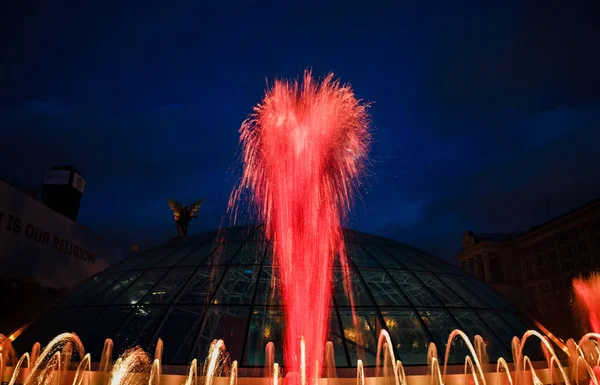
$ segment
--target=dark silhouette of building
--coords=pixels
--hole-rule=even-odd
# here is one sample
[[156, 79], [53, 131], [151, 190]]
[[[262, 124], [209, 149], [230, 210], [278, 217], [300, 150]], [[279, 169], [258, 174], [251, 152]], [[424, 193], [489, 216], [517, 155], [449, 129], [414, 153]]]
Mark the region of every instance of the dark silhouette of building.
[[469, 232], [464, 232], [462, 250], [457, 254], [460, 268], [491, 285], [520, 310], [529, 314], [556, 335], [565, 338], [578, 336], [582, 331], [574, 313], [572, 286], [572, 278], [580, 276], [586, 276], [600, 268], [600, 198], [562, 215], [546, 223], [524, 232], [505, 234], [480, 234]]
[[85, 187], [85, 181], [78, 171], [73, 166], [52, 166], [52, 169], [47, 171], [45, 177], [42, 190], [42, 202], [49, 207], [58, 212], [75, 221], [78, 215], [81, 200]]
[[95, 274], [121, 259], [124, 253], [118, 245], [102, 237], [75, 221], [85, 182], [77, 183], [79, 174], [74, 168], [55, 168], [47, 173], [44, 188], [46, 205], [37, 200], [31, 190], [23, 191], [12, 185], [0, 180], [0, 291], [0, 309], [4, 309], [0, 317], [0, 333], [15, 338], [20, 330], [56, 301], [60, 295], [91, 275]]

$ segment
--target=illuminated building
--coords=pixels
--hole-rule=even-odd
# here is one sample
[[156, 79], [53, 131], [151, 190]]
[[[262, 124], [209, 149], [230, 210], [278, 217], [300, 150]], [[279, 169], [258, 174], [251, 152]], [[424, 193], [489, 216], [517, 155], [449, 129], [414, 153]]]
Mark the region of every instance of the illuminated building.
[[[18, 351], [27, 351], [36, 340], [44, 345], [52, 336], [65, 331], [73, 331], [79, 335], [95, 361], [99, 359], [104, 339], [113, 338], [116, 355], [137, 344], [151, 354], [159, 336], [164, 342], [163, 364], [168, 365], [187, 365], [194, 358], [204, 359], [212, 341], [220, 337], [224, 340], [232, 360], [237, 360], [243, 369], [262, 368], [265, 362], [265, 344], [275, 342], [275, 362], [282, 362], [283, 309], [270, 244], [266, 241], [261, 227], [228, 228], [224, 238], [217, 238], [217, 231], [188, 236], [134, 255], [92, 277], [74, 289], [59, 303], [30, 326], [13, 342]], [[461, 328], [472, 338], [479, 333], [487, 343], [490, 361], [494, 362], [500, 356], [511, 359], [511, 337], [523, 334], [527, 328], [514, 308], [484, 284], [444, 261], [396, 241], [346, 229], [345, 236], [351, 263], [351, 277], [358, 321], [354, 326], [349, 300], [344, 293], [340, 266], [334, 268], [334, 286], [329, 339], [334, 343], [336, 367], [340, 368], [356, 366], [359, 351], [365, 350], [364, 362], [367, 367], [375, 365], [378, 334], [383, 329], [389, 330], [397, 356], [406, 366], [427, 364], [427, 345], [434, 341], [442, 353], [451, 330]], [[462, 364], [467, 353], [461, 341], [455, 341], [450, 363]]]
[[529, 314], [555, 334], [564, 338], [578, 335], [578, 322], [573, 317], [571, 282], [574, 277], [587, 275], [600, 267], [600, 198], [524, 233], [502, 234], [478, 234], [471, 232], [466, 232], [463, 237], [463, 249], [458, 255], [459, 266], [462, 270], [475, 276], [493, 287], [520, 310]]

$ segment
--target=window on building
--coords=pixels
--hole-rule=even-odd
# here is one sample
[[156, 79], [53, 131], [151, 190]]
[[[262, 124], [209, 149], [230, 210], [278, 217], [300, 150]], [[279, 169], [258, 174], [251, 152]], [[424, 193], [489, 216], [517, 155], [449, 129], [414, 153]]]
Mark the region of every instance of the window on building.
[[592, 266], [592, 259], [590, 255], [588, 254], [586, 254], [581, 257], [581, 264], [586, 268], [591, 268]]
[[552, 287], [553, 291], [557, 292], [560, 291], [561, 287], [561, 282], [558, 280], [553, 280], [552, 283]]
[[563, 261], [563, 263], [564, 269], [567, 271], [571, 271], [574, 269], [574, 265], [573, 261], [569, 258], [568, 258]]
[[526, 266], [526, 272], [525, 270], [526, 279], [530, 280], [534, 279], [537, 274], [536, 275], [536, 270], [537, 270], [533, 265], [533, 261], [530, 259], [528, 259], [525, 264]]
[[545, 261], [544, 256], [543, 254], [538, 254], [536, 258], [536, 262], [538, 266], [543, 267], [545, 265]]
[[502, 260], [498, 258], [493, 258], [490, 260], [490, 264], [491, 276], [493, 282], [504, 282], [505, 280], [504, 269], [503, 270]]

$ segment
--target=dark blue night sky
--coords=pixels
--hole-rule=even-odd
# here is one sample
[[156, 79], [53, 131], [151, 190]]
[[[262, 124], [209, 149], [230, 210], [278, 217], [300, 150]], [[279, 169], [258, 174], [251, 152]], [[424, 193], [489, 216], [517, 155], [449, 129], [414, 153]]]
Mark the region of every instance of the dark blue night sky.
[[278, 2], [124, 1], [19, 1], [1, 13], [0, 26], [4, 40], [0, 76], [0, 126], [2, 130], [0, 177], [28, 189], [39, 187], [45, 170], [53, 164], [73, 164], [88, 181], [78, 220], [98, 233], [127, 244], [153, 245], [175, 233], [167, 197], [189, 202], [205, 196], [200, 218], [190, 226], [193, 232], [219, 227], [236, 177], [239, 126], [263, 94], [267, 78], [298, 76], [308, 66], [319, 76], [331, 71], [353, 86], [359, 97], [371, 103], [374, 137], [369, 175], [352, 215], [350, 227], [402, 240], [454, 261], [463, 231], [498, 232], [526, 229], [547, 219], [544, 196], [548, 197], [551, 217], [600, 195], [600, 27], [596, 2], [570, 4], [568, 9], [556, 8], [549, 2], [503, 1], [496, 5], [458, 6], [458, 2], [351, 2]]

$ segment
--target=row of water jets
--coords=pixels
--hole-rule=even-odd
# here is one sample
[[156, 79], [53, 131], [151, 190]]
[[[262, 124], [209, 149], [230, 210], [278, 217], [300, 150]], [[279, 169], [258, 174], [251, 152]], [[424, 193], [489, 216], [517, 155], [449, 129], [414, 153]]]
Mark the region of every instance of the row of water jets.
[[[442, 367], [439, 362], [436, 344], [430, 343], [428, 350], [428, 370], [431, 385], [444, 385], [447, 379], [448, 358], [455, 339], [461, 340], [471, 353], [465, 357], [464, 366], [465, 383], [476, 385], [521, 385], [528, 384], [539, 385], [546, 383], [571, 385], [583, 383], [591, 385], [597, 385], [600, 377], [600, 334], [590, 333], [582, 337], [578, 343], [571, 339], [562, 348], [568, 356], [568, 362], [561, 362], [548, 338], [531, 329], [520, 338], [514, 337], [511, 344], [514, 365], [501, 358], [496, 362], [496, 384], [485, 375], [490, 373], [485, 343], [480, 336], [475, 336], [473, 344], [464, 332], [455, 329], [449, 336]], [[72, 333], [64, 333], [54, 338], [42, 351], [39, 343], [35, 343], [31, 352], [25, 353], [18, 359], [9, 339], [0, 334], [0, 381], [6, 369], [10, 378], [8, 385], [22, 384], [27, 385], [89, 385], [92, 371], [91, 355], [86, 354], [82, 343], [78, 336]], [[153, 361], [140, 347], [128, 350], [112, 364], [113, 343], [111, 339], [106, 339], [97, 372], [103, 385], [128, 385], [137, 384], [160, 385], [163, 345], [162, 340], [158, 340]], [[187, 376], [183, 385], [212, 385], [215, 376], [229, 378], [229, 385], [238, 385], [238, 361], [230, 361], [223, 340], [214, 340], [210, 347], [208, 356], [200, 370], [196, 358], [191, 362]], [[384, 329], [380, 334], [377, 351], [376, 379], [385, 379], [388, 385], [410, 385], [410, 378], [406, 376], [402, 362], [395, 358], [389, 334]], [[294, 377], [300, 385], [316, 384], [319, 378], [337, 378], [332, 343], [327, 342], [324, 366], [314, 365], [318, 370], [311, 374], [306, 373], [306, 359], [304, 353], [304, 340], [300, 339], [301, 360], [300, 371]], [[525, 344], [530, 338], [539, 340], [549, 374], [545, 383], [538, 376], [530, 359], [523, 351]], [[274, 347], [271, 341], [266, 348], [267, 358], [264, 371], [264, 377], [270, 385], [281, 385], [295, 374], [290, 372], [284, 379], [278, 363], [273, 362]], [[365, 371], [362, 361], [358, 359], [356, 385], [365, 385]], [[79, 364], [71, 361], [75, 351], [80, 359]], [[73, 377], [67, 376], [67, 372], [77, 367]]]

